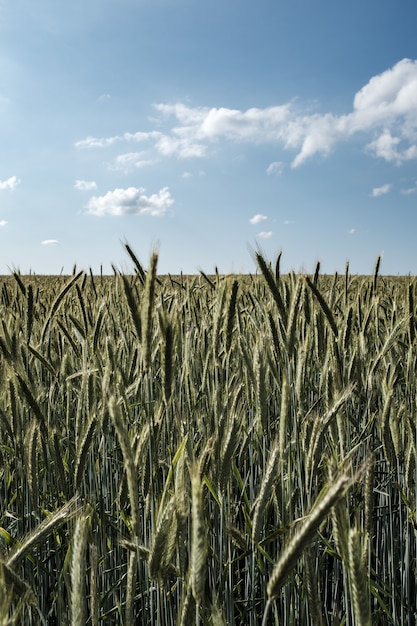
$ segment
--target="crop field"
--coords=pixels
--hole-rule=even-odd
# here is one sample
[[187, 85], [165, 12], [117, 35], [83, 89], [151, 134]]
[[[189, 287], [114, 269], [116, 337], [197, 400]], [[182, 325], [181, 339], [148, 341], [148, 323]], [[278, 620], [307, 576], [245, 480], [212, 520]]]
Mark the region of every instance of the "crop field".
[[413, 277], [380, 277], [378, 260], [371, 276], [333, 275], [280, 274], [280, 257], [272, 265], [258, 252], [254, 275], [157, 276], [157, 254], [152, 254], [146, 270], [126, 244], [133, 272], [101, 277], [80, 271], [66, 277], [11, 274], [0, 281], [0, 624], [80, 626], [106, 624], [167, 626], [204, 625], [358, 626], [415, 624], [417, 619], [416, 558], [417, 351], [416, 282]]

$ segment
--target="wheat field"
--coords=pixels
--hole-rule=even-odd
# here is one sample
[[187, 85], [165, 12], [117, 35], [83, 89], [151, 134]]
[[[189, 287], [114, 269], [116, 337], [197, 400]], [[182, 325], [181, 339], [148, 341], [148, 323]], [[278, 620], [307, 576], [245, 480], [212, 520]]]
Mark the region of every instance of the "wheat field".
[[280, 255], [273, 265], [256, 252], [257, 271], [252, 275], [157, 276], [158, 255], [153, 253], [145, 270], [129, 245], [125, 245], [133, 271], [104, 276], [76, 270], [68, 277], [23, 276], [16, 272], [0, 280], [0, 626], [15, 624], [103, 625], [326, 625], [415, 624], [417, 615], [416, 570], [416, 283], [413, 277], [380, 277], [378, 258], [373, 275], [326, 275], [280, 274]]

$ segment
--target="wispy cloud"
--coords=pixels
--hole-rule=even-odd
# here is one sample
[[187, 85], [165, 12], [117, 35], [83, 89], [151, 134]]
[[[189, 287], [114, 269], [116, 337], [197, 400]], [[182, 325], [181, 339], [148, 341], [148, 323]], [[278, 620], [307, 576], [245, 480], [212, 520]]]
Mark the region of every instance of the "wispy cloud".
[[86, 191], [91, 191], [97, 189], [97, 185], [95, 181], [76, 180], [74, 184], [74, 186], [77, 190]]
[[406, 195], [410, 195], [416, 193], [417, 193], [417, 180], [415, 184], [413, 187], [402, 189], [401, 190], [401, 194]]
[[143, 188], [130, 187], [125, 189], [119, 188], [108, 192], [102, 196], [93, 196], [89, 201], [86, 206], [88, 213], [95, 216], [103, 216], [108, 215], [113, 216], [136, 215], [142, 215], [161, 216], [165, 214], [174, 201], [167, 187], [163, 188], [157, 193], [147, 196]]
[[258, 224], [268, 219], [267, 216], [266, 216], [262, 214], [257, 214], [251, 218], [250, 217], [249, 222], [254, 225]]
[[127, 132], [120, 135], [116, 135], [109, 137], [104, 137], [100, 138], [89, 136], [85, 139], [76, 141], [74, 145], [77, 149], [100, 148], [105, 148], [120, 142], [133, 142], [137, 143], [152, 140], [157, 140], [162, 136], [162, 132], [156, 131], [144, 132], [140, 131], [135, 133]]
[[276, 175], [278, 176], [282, 174], [284, 169], [284, 163], [280, 161], [271, 162], [266, 171], [268, 175]]
[[144, 167], [151, 165], [155, 162], [150, 159], [143, 158], [145, 154], [144, 152], [129, 152], [118, 155], [109, 165], [109, 170], [122, 171], [126, 173], [130, 171], [134, 168], [138, 169]]
[[59, 241], [55, 239], [46, 239], [41, 242], [42, 245], [47, 246], [55, 246], [59, 245]]
[[13, 176], [8, 178], [8, 179], [4, 181], [0, 181], [0, 190], [6, 190], [13, 191], [17, 186], [21, 184], [21, 180], [16, 177], [17, 176]]
[[[370, 79], [354, 96], [351, 110], [339, 116], [331, 112], [315, 113], [295, 100], [275, 106], [243, 110], [220, 107], [188, 106], [182, 103], [168, 104], [164, 103], [156, 104], [155, 108], [160, 117], [157, 121], [159, 125], [165, 124], [172, 127], [164, 132], [157, 130], [134, 132], [103, 138], [88, 137], [74, 144], [79, 148], [104, 148], [119, 142], [150, 142], [153, 150], [164, 157], [191, 158], [201, 158], [208, 155], [210, 147], [223, 141], [273, 145], [295, 153], [291, 165], [295, 169], [316, 155], [328, 156], [338, 143], [347, 141], [359, 133], [367, 135], [365, 149], [370, 155], [399, 165], [417, 157], [417, 60], [403, 59], [392, 67]], [[268, 166], [269, 173], [280, 173], [282, 168], [281, 161], [275, 161]]]
[[122, 138], [118, 136], [114, 136], [105, 138], [97, 138], [90, 136], [86, 138], [78, 141], [74, 144], [76, 148], [102, 148], [110, 146], [122, 140]]
[[358, 232], [355, 228], [351, 228], [348, 232], [348, 234], [352, 236], [357, 234]]
[[259, 237], [265, 239], [270, 238], [273, 234], [273, 232], [271, 231], [261, 231], [263, 232], [259, 232], [258, 235]]
[[0, 227], [3, 227], [7, 225], [7, 221], [5, 220], [0, 220]]
[[156, 150], [163, 156], [176, 156], [181, 159], [194, 158], [200, 158], [206, 155], [207, 147], [201, 142], [195, 140], [191, 137], [186, 136], [174, 136], [162, 135], [158, 140], [155, 145]]
[[387, 183], [379, 187], [374, 188], [371, 193], [371, 197], [379, 197], [379, 196], [387, 194], [391, 189], [392, 188], [392, 184]]

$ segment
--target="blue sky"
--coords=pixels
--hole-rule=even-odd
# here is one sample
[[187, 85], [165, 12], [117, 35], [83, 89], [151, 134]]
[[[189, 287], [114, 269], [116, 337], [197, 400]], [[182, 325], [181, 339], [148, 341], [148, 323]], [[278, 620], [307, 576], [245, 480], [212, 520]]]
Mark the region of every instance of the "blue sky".
[[413, 0], [256, 0], [70, 0], [0, 0], [0, 272], [71, 273], [73, 266], [111, 273], [111, 264], [128, 271], [132, 266], [122, 244], [127, 240], [145, 266], [153, 247], [160, 247], [159, 273], [194, 273], [199, 271], [246, 272], [256, 269], [251, 251], [259, 247], [270, 261], [282, 250], [282, 270], [313, 271], [318, 260], [324, 272], [343, 272], [348, 259], [352, 273], [371, 273], [377, 256], [382, 255], [382, 274], [417, 274], [417, 3]]

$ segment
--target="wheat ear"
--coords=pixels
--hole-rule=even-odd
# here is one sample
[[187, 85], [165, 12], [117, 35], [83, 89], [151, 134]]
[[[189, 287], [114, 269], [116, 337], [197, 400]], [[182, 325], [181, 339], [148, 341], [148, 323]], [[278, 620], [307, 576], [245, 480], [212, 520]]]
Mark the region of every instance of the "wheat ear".
[[62, 507], [52, 514], [42, 522], [17, 545], [9, 554], [6, 564], [9, 568], [14, 566], [18, 563], [37, 545], [47, 536], [71, 518], [76, 511], [75, 506], [76, 499], [74, 497]]
[[350, 587], [355, 623], [356, 626], [371, 626], [372, 623], [371, 616], [369, 595], [367, 587], [367, 579], [366, 572], [363, 561], [363, 557], [362, 534], [356, 529], [350, 529], [348, 543], [348, 566]]
[[191, 548], [191, 586], [193, 596], [197, 605], [201, 606], [204, 596], [204, 591], [206, 578], [207, 552], [205, 521], [203, 502], [203, 489], [198, 465], [195, 463], [191, 466], [190, 471], [192, 494], [192, 525]]
[[86, 606], [86, 561], [88, 540], [89, 528], [89, 518], [85, 513], [77, 519], [74, 532], [72, 553], [71, 566], [71, 626], [84, 626], [86, 622], [86, 617], [87, 613]]
[[276, 600], [282, 587], [298, 560], [305, 548], [310, 544], [322, 522], [328, 514], [333, 506], [344, 494], [351, 481], [351, 479], [347, 473], [342, 473], [332, 484], [325, 487], [323, 496], [317, 499], [311, 511], [289, 542], [275, 566], [270, 577], [267, 587], [268, 599], [272, 601]]

